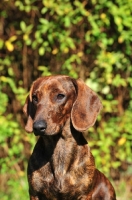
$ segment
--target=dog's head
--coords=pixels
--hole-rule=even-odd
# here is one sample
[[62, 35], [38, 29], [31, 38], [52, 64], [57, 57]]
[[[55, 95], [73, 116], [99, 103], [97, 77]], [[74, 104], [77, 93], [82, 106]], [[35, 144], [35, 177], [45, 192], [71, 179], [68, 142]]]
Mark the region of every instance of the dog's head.
[[28, 118], [25, 128], [27, 132], [33, 132], [37, 135], [53, 135], [61, 132], [67, 120], [70, 118], [74, 128], [79, 131], [84, 131], [94, 124], [96, 120], [98, 114], [102, 106], [101, 102], [95, 92], [94, 92], [80, 79], [76, 80], [66, 76], [57, 75], [59, 76], [51, 76], [38, 78], [32, 85], [30, 92], [26, 100], [23, 110], [27, 114]]

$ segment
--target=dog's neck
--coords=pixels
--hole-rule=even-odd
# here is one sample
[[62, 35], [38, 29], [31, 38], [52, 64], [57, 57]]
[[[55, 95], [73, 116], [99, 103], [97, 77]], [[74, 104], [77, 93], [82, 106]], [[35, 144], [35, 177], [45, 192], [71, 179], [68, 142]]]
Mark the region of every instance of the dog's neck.
[[86, 145], [87, 143], [87, 142], [84, 137], [82, 132], [80, 132], [74, 128], [70, 119], [70, 117], [66, 122], [64, 128], [63, 126], [63, 131], [61, 132], [61, 136], [63, 137], [65, 141], [67, 140], [71, 140], [72, 142], [77, 144], [78, 145]]
[[61, 130], [58, 134], [52, 135], [46, 135], [42, 137], [43, 139], [44, 144], [45, 148], [49, 146], [49, 144], [52, 149], [54, 149], [55, 148], [57, 144], [60, 140], [66, 142], [66, 144], [68, 140], [68, 144], [70, 142], [72, 142], [72, 144], [76, 144], [82, 146], [87, 144], [87, 142], [84, 137], [82, 132], [77, 131], [73, 126], [71, 121], [70, 118], [66, 121], [66, 122], [64, 126], [63, 127], [62, 132]]

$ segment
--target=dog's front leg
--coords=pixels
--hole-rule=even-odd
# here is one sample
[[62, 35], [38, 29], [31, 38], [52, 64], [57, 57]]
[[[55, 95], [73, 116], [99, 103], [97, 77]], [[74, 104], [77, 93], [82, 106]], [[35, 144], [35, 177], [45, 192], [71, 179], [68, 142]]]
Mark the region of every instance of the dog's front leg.
[[30, 200], [39, 200], [39, 197], [38, 196], [34, 196], [30, 195]]
[[[39, 192], [37, 193], [37, 192], [31, 191], [29, 190], [29, 196], [30, 196], [30, 200], [48, 200], [49, 198], [45, 196], [44, 194], [40, 193]], [[51, 198], [50, 198], [51, 199]]]
[[47, 200], [47, 198], [43, 196], [43, 197], [38, 196], [34, 196], [30, 195], [30, 200]]

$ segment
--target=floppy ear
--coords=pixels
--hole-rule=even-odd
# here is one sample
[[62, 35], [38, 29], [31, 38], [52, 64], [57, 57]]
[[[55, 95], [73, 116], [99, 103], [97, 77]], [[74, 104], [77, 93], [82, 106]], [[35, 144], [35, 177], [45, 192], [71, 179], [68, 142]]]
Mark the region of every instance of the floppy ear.
[[30, 92], [31, 93], [27, 96], [26, 101], [23, 108], [23, 111], [27, 116], [28, 117], [27, 122], [25, 128], [26, 131], [30, 133], [31, 132], [33, 132], [33, 120], [35, 113], [35, 109], [32, 102], [32, 96], [31, 98], [32, 92], [33, 87], [32, 85]]
[[90, 89], [82, 80], [78, 79], [77, 82], [77, 97], [73, 105], [71, 113], [71, 117], [72, 123], [75, 129], [76, 129], [79, 131], [84, 131], [88, 129], [89, 127], [93, 126], [96, 120], [97, 116], [99, 112], [102, 107], [102, 105], [99, 98], [98, 98], [97, 94]]

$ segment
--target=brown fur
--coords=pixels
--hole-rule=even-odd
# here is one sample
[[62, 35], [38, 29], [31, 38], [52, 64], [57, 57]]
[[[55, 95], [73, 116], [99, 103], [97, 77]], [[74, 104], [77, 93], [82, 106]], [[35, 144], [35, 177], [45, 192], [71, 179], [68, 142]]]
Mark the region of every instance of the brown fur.
[[86, 141], [83, 136], [82, 132], [86, 130], [95, 123], [98, 114], [102, 106], [98, 96], [87, 86], [80, 79], [76, 80], [66, 76], [57, 75], [57, 76], [41, 77], [34, 82], [31, 88], [30, 93], [26, 100], [23, 110], [27, 114], [28, 118], [27, 123], [25, 128], [28, 133], [34, 131], [35, 135], [40, 135], [40, 136], [29, 161], [28, 170], [29, 192], [31, 200], [106, 200], [116, 200], [114, 189], [108, 179], [100, 172], [95, 167], [94, 159], [90, 151], [90, 149]]

